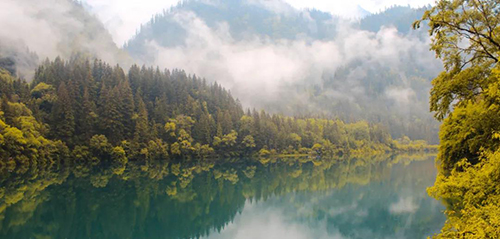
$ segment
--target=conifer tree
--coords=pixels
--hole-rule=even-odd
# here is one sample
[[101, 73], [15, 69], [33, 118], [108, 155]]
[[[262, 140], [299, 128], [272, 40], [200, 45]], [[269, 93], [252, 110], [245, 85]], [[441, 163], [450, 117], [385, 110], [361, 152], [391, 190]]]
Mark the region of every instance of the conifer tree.
[[126, 79], [119, 83], [119, 91], [118, 93], [121, 101], [119, 104], [119, 110], [122, 115], [121, 123], [123, 124], [124, 130], [124, 135], [127, 139], [131, 139], [133, 135], [134, 129], [134, 123], [132, 118], [134, 114], [134, 97], [128, 81]]
[[148, 113], [145, 105], [142, 99], [142, 98], [137, 96], [136, 98], [137, 106], [137, 111], [136, 115], [135, 124], [134, 141], [135, 143], [141, 145], [139, 146], [144, 146], [146, 142], [148, 142], [150, 137], [149, 128], [148, 117]]
[[54, 106], [54, 109], [52, 113], [52, 120], [54, 129], [52, 131], [53, 137], [62, 140], [70, 145], [73, 145], [72, 139], [75, 129], [75, 124], [73, 110], [71, 107], [71, 99], [67, 88], [66, 83], [62, 82], [59, 87], [57, 93], [57, 100]]

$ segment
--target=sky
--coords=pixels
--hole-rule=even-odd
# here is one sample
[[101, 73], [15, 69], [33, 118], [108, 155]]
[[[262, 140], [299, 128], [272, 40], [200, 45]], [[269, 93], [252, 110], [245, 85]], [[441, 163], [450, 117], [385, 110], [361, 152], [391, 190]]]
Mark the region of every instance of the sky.
[[[122, 46], [125, 42], [133, 36], [140, 25], [149, 21], [153, 15], [173, 5], [177, 4], [178, 0], [82, 0], [92, 8], [92, 12], [98, 16], [112, 34], [114, 40], [118, 46]], [[348, 17], [355, 17], [358, 13], [358, 6], [370, 12], [375, 13], [394, 5], [409, 5], [413, 7], [418, 7], [434, 3], [434, 0], [335, 0], [284, 0], [296, 8], [300, 9], [309, 8], [315, 8], [324, 11], [330, 12], [333, 14]]]

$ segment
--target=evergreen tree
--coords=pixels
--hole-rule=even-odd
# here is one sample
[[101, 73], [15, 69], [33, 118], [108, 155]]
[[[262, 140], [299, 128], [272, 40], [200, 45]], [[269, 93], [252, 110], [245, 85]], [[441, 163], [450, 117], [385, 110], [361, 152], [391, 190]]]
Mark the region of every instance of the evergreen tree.
[[121, 100], [119, 104], [119, 110], [122, 116], [121, 121], [124, 128], [124, 134], [125, 138], [130, 139], [132, 138], [134, 130], [134, 126], [133, 117], [135, 108], [134, 103], [134, 97], [132, 91], [128, 82], [128, 80], [124, 80], [118, 84], [118, 93]]
[[142, 147], [146, 144], [145, 143], [149, 141], [150, 137], [148, 118], [148, 113], [145, 105], [141, 97], [137, 96], [136, 99], [137, 110], [136, 116], [135, 123], [134, 142], [138, 144]]
[[52, 113], [52, 124], [53, 128], [52, 133], [53, 138], [62, 140], [68, 144], [73, 145], [72, 139], [75, 129], [75, 124], [73, 110], [71, 107], [71, 99], [67, 88], [66, 83], [62, 82], [59, 86], [57, 93], [57, 100], [54, 106], [54, 109]]
[[211, 117], [208, 113], [203, 113], [200, 118], [196, 123], [193, 130], [193, 138], [197, 141], [203, 144], [210, 144], [212, 141], [212, 136], [210, 123], [211, 121]]
[[87, 88], [84, 89], [83, 97], [82, 110], [83, 114], [82, 115], [82, 119], [79, 128], [80, 128], [79, 133], [80, 131], [81, 136], [79, 141], [87, 142], [94, 135], [94, 131], [98, 117], [95, 103], [93, 102], [91, 97]]

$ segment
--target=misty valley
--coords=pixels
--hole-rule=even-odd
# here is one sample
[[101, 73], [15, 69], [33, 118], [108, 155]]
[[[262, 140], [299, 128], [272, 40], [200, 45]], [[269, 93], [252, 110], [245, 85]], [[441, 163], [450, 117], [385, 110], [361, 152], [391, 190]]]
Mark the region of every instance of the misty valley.
[[0, 0], [0, 202], [0, 238], [40, 239], [93, 238], [234, 238], [238, 239], [263, 238], [500, 238], [500, 23], [500, 0], [401, 0], [399, 7], [389, 0], [322, 1], [269, 0]]

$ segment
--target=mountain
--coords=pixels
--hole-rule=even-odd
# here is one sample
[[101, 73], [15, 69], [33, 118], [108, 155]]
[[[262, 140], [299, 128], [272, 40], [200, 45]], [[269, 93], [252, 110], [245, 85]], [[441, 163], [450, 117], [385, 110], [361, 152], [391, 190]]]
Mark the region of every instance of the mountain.
[[0, 19], [2, 23], [0, 30], [0, 64], [8, 64], [11, 72], [23, 77], [30, 79], [40, 59], [49, 58], [53, 59], [58, 56], [68, 59], [76, 54], [101, 58], [113, 64], [120, 63], [126, 65], [131, 65], [131, 59], [127, 53], [117, 47], [109, 33], [98, 19], [86, 11], [79, 2], [71, 0], [51, 0], [47, 1], [25, 0], [16, 1], [12, 0], [0, 1]]
[[357, 12], [357, 16], [361, 17], [359, 18], [364, 18], [372, 14], [372, 13], [362, 7], [358, 5], [357, 6], [356, 10]]
[[[422, 15], [424, 10], [395, 6], [380, 13], [368, 15], [360, 20], [348, 21], [319, 10], [297, 10], [280, 1], [223, 0], [211, 1], [188, 0], [157, 15], [141, 28], [136, 35], [126, 44], [125, 49], [136, 59], [145, 63], [174, 68], [182, 68], [189, 72], [206, 77], [208, 81], [216, 81], [228, 88], [247, 107], [255, 107], [290, 115], [328, 115], [351, 121], [365, 119], [390, 125], [393, 137], [409, 136], [436, 142], [438, 126], [428, 111], [428, 99], [431, 79], [443, 68], [428, 50], [428, 38], [425, 30], [410, 31], [411, 23]], [[273, 3], [273, 7], [265, 6], [266, 2]]]
[[[154, 17], [146, 25], [141, 27], [136, 35], [126, 44], [125, 49], [136, 58], [143, 60], [152, 60], [147, 48], [148, 43], [153, 40], [162, 46], [171, 47], [183, 45], [189, 33], [185, 23], [193, 17], [199, 19], [211, 29], [217, 29], [223, 24], [228, 24], [221, 27], [227, 27], [232, 39], [239, 40], [251, 38], [255, 36], [274, 39], [296, 39], [298, 35], [318, 39], [326, 39], [334, 36], [334, 24], [338, 19], [330, 14], [316, 10], [298, 11], [288, 4], [280, 0], [267, 1], [263, 0], [218, 0], [212, 1], [186, 0]], [[194, 16], [188, 14], [193, 12]]]

